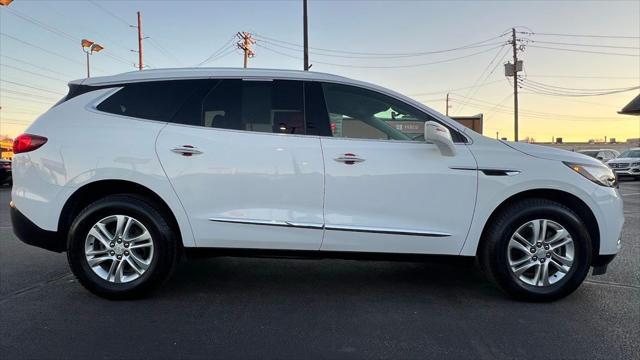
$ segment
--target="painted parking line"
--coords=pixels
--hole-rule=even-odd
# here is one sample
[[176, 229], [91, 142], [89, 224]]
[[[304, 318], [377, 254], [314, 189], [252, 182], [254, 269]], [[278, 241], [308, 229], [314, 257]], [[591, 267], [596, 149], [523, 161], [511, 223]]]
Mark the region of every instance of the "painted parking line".
[[635, 192], [637, 193], [620, 193], [621, 196], [625, 196], [640, 195], [640, 192]]

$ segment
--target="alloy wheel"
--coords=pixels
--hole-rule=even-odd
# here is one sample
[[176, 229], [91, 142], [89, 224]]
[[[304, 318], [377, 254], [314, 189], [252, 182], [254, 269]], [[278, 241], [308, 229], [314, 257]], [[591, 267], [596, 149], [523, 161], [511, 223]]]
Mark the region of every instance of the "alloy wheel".
[[543, 287], [553, 285], [565, 277], [574, 264], [575, 251], [574, 242], [569, 232], [561, 225], [554, 221], [546, 219], [538, 219], [527, 222], [518, 228], [511, 237], [508, 244], [507, 254], [510, 268], [512, 272], [518, 279], [526, 284], [539, 287]]
[[88, 264], [95, 274], [101, 278], [113, 283], [126, 283], [137, 279], [145, 273], [151, 264], [154, 251], [154, 242], [148, 229], [139, 221], [131, 216], [123, 215], [112, 215], [102, 219], [92, 226], [85, 240], [85, 256]]

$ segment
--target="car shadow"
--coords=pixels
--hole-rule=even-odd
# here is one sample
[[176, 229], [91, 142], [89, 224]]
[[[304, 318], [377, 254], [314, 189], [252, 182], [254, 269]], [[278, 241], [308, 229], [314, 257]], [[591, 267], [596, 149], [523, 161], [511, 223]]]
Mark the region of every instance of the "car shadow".
[[264, 300], [271, 298], [275, 300], [290, 297], [307, 298], [330, 301], [335, 298], [347, 297], [376, 298], [387, 296], [394, 299], [404, 296], [413, 297], [417, 294], [424, 297], [461, 296], [498, 298], [506, 298], [503, 294], [483, 276], [472, 258], [452, 258], [421, 262], [368, 261], [324, 259], [317, 260], [217, 257], [219, 258], [198, 259], [180, 263], [171, 279], [167, 282], [158, 295], [164, 297], [191, 297], [190, 293], [195, 293], [205, 296], [253, 297]]

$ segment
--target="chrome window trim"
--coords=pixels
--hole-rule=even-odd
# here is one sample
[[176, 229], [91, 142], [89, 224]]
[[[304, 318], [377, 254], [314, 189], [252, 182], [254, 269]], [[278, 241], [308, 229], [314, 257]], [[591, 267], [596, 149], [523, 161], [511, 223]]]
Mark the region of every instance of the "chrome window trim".
[[[462, 142], [455, 142], [456, 145], [469, 145], [473, 143], [470, 137], [465, 134], [464, 130], [444, 119], [442, 115], [425, 106], [424, 109], [412, 103], [421, 104], [416, 101], [409, 98], [406, 99], [389, 92], [384, 87], [377, 88], [371, 84], [346, 81], [340, 81], [336, 79], [316, 79], [299, 76], [244, 76], [239, 75], [235, 76], [193, 76], [147, 79], [139, 79], [127, 81], [118, 81], [98, 83], [86, 86], [105, 86], [114, 85], [114, 91], [104, 95], [93, 101], [87, 109], [97, 113], [118, 116], [124, 118], [183, 126], [187, 126], [208, 129], [207, 127], [175, 123], [149, 119], [140, 118], [100, 111], [96, 108], [100, 103], [126, 85], [133, 83], [139, 83], [163, 81], [200, 80], [227, 80], [262, 81], [288, 80], [293, 81], [329, 83], [351, 86], [368, 90], [388, 96], [432, 117], [436, 121], [443, 123], [457, 131], [466, 140]], [[267, 134], [278, 135], [314, 137], [321, 137], [337, 139], [369, 141], [396, 142], [414, 143], [421, 144], [431, 144], [424, 141], [401, 140], [368, 139], [346, 138], [340, 138], [325, 136], [301, 134], [281, 134], [242, 130], [211, 128], [214, 129]]]

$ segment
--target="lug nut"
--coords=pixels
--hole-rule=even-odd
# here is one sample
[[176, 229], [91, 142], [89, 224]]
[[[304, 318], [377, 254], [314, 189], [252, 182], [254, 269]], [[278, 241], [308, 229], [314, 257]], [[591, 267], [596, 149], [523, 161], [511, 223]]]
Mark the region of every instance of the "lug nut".
[[541, 258], [540, 261], [542, 263], [546, 262], [545, 261], [545, 258]]
[[536, 246], [538, 247], [542, 247], [542, 243], [541, 242], [537, 242]]
[[544, 246], [545, 250], [549, 250], [549, 245], [545, 244]]
[[122, 257], [122, 255], [117, 255], [117, 259], [120, 260]]
[[530, 250], [531, 253], [535, 253], [536, 252], [536, 248], [535, 247], [531, 247]]
[[534, 261], [538, 260], [537, 256], [533, 256], [532, 258]]
[[114, 241], [113, 243], [112, 241], [110, 244], [110, 247], [114, 247], [115, 245]]
[[547, 252], [549, 253], [546, 253], [546, 257], [549, 258], [551, 257], [551, 253]]
[[129, 242], [125, 242], [124, 245], [125, 248], [128, 248], [129, 246]]
[[110, 251], [110, 255], [112, 256], [116, 254], [115, 253], [114, 251]]
[[117, 243], [122, 243], [122, 239], [120, 237], [117, 241]]
[[129, 254], [129, 252], [128, 251], [124, 251], [124, 255], [128, 256]]

